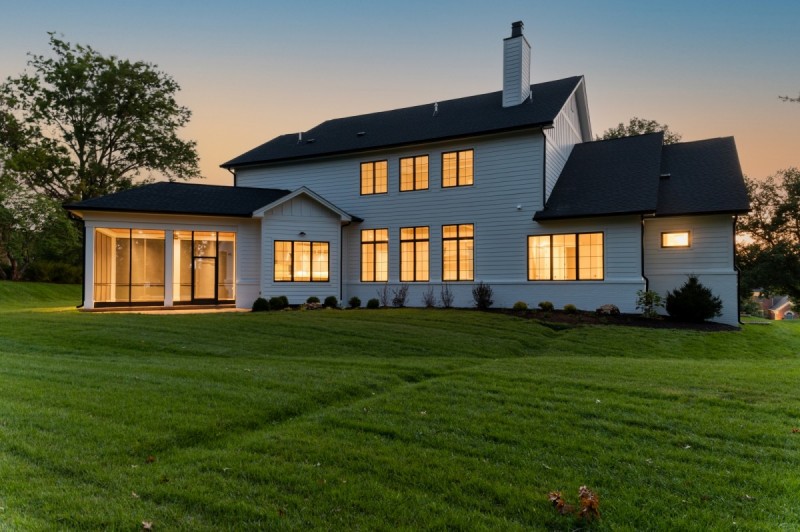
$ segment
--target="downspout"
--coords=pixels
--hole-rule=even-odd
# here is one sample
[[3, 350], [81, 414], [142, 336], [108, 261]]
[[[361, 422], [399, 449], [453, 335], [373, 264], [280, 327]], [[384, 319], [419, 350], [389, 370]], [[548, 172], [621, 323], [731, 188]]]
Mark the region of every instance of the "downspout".
[[737, 321], [740, 325], [742, 324], [741, 317], [741, 300], [740, 296], [741, 292], [741, 282], [740, 271], [737, 264], [736, 243], [736, 229], [738, 222], [738, 216], [734, 214], [732, 228], [733, 236], [732, 242], [733, 250], [733, 264], [737, 279], [737, 292], [736, 296], [737, 306]]
[[645, 292], [649, 291], [649, 280], [645, 273], [645, 260], [644, 256], [645, 252], [645, 247], [644, 243], [645, 235], [645, 224], [644, 215], [640, 215], [641, 222], [640, 241], [640, 256], [641, 266], [640, 264], [642, 278], [645, 280]]

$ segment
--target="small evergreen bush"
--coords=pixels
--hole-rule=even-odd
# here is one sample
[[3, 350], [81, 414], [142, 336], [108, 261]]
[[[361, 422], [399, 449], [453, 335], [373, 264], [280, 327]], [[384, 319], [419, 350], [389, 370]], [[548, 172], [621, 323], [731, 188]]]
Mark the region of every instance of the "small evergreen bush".
[[645, 291], [639, 290], [637, 294], [636, 308], [642, 311], [643, 316], [649, 318], [657, 318], [659, 315], [656, 308], [664, 308], [664, 303], [663, 298], [657, 292], [650, 290]]
[[538, 307], [543, 311], [548, 312], [554, 310], [554, 306], [552, 302], [548, 301], [542, 301], [538, 303]]
[[314, 296], [311, 296], [307, 298], [306, 303], [309, 304], [316, 303], [320, 303], [320, 299], [318, 297]]
[[476, 308], [480, 310], [487, 310], [493, 303], [493, 291], [490, 285], [479, 281], [479, 284], [473, 287], [472, 293]]
[[269, 298], [269, 306], [271, 310], [282, 310], [288, 306], [288, 301], [284, 304], [285, 296], [277, 296]]
[[368, 300], [367, 304], [367, 308], [370, 309], [377, 309], [380, 307], [380, 303], [379, 299], [375, 298], [372, 298]]
[[668, 293], [666, 299], [666, 309], [671, 318], [679, 321], [694, 322], [702, 322], [708, 319], [721, 315], [722, 303], [719, 297], [714, 296], [711, 290], [701, 284], [696, 276], [690, 275], [685, 284], [679, 288]]
[[330, 308], [338, 308], [339, 302], [337, 297], [332, 295], [327, 297], [326, 297], [324, 301], [324, 306]]
[[260, 312], [269, 311], [270, 307], [269, 302], [264, 298], [259, 296], [254, 302], [252, 308], [252, 312]]
[[288, 308], [290, 305], [289, 301], [287, 296], [283, 295], [279, 297], [283, 306], [281, 307], [284, 308]]
[[515, 302], [512, 308], [515, 311], [523, 311], [527, 310], [528, 306], [527, 305], [524, 301], [518, 301], [516, 302]]
[[356, 296], [354, 296], [350, 298], [348, 303], [350, 308], [360, 308], [361, 304], [361, 299]]
[[566, 304], [563, 308], [564, 312], [568, 314], [576, 314], [578, 310], [577, 307], [573, 304]]

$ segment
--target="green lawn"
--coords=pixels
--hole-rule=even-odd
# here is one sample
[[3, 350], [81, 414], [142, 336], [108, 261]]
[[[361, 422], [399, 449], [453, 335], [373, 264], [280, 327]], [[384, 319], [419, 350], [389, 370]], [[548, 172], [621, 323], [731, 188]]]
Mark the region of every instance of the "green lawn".
[[553, 330], [534, 322], [491, 313], [415, 309], [170, 315], [80, 313], [73, 309], [81, 295], [75, 286], [0, 283], [0, 530], [102, 529], [138, 530], [146, 520], [157, 530], [285, 529], [577, 529], [582, 523], [553, 512], [546, 493], [558, 489], [575, 504], [579, 485], [586, 484], [599, 495], [602, 518], [591, 529], [730, 529], [797, 530], [800, 526], [800, 434], [791, 431], [800, 425], [800, 322], [745, 325], [741, 332], [707, 333], [605, 326]]

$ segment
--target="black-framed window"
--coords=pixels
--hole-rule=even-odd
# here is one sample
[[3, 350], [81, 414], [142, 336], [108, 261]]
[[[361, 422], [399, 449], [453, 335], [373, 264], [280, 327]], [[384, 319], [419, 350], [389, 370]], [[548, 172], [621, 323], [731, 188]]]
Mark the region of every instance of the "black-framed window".
[[365, 229], [361, 231], [361, 282], [384, 282], [388, 281], [388, 248], [389, 242], [388, 229]]
[[442, 277], [443, 281], [474, 281], [474, 224], [459, 224], [442, 226]]
[[473, 169], [474, 165], [474, 150], [470, 149], [451, 152], [446, 152], [442, 154], [442, 188], [461, 186], [468, 186], [473, 184], [474, 173]]
[[405, 191], [424, 190], [429, 188], [429, 159], [428, 155], [415, 156], [400, 158], [399, 162], [400, 166], [400, 191]]
[[406, 227], [400, 229], [400, 246], [401, 256], [400, 279], [403, 282], [422, 282], [429, 281], [429, 227], [425, 226], [419, 227]]
[[528, 281], [555, 280], [604, 280], [604, 235], [601, 231], [594, 233], [579, 233], [536, 235], [528, 236]]
[[681, 231], [661, 232], [661, 248], [689, 248], [691, 245], [691, 233], [687, 230]]
[[329, 242], [287, 241], [275, 240], [274, 245], [274, 282], [329, 282]]
[[387, 193], [388, 187], [388, 162], [385, 160], [379, 161], [363, 162], [360, 166], [360, 187], [361, 195], [383, 194]]

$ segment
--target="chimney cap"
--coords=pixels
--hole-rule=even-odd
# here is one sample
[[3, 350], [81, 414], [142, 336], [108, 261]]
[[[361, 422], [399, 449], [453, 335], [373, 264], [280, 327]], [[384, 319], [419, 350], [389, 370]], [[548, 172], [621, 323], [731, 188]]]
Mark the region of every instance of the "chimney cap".
[[512, 23], [512, 32], [511, 37], [517, 37], [522, 36], [522, 31], [524, 27], [524, 25], [522, 21], [517, 21]]

